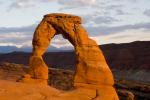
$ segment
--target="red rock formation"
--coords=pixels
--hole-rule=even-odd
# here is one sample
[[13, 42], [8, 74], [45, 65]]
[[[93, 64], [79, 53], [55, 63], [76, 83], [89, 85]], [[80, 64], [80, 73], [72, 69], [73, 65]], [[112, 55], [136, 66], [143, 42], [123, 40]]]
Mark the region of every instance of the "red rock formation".
[[65, 14], [47, 14], [38, 26], [34, 34], [33, 43], [33, 54], [31, 58], [30, 59], [30, 67], [29, 74], [31, 75], [31, 79], [27, 74], [25, 77], [22, 81], [24, 82], [43, 83], [45, 84], [48, 78], [48, 69], [42, 58], [42, 56], [46, 50], [50, 43], [50, 40], [57, 34], [61, 34], [67, 39], [71, 42], [75, 49], [76, 59], [76, 69], [74, 79], [74, 85], [77, 89], [78, 90], [75, 90], [69, 94], [65, 94], [64, 96], [73, 96], [74, 92], [76, 94], [81, 88], [88, 89], [87, 91], [92, 92], [92, 95], [96, 98], [92, 100], [118, 100], [118, 97], [114, 88], [113, 89], [114, 82], [112, 74], [107, 64], [103, 55], [96, 42], [88, 37], [86, 30], [82, 27], [81, 22], [81, 18], [77, 16]]

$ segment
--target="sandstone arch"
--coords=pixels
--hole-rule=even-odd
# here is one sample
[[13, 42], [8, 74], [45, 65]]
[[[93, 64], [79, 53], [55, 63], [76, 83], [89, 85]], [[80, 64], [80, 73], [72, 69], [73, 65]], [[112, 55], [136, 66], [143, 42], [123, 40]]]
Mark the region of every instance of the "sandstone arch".
[[[113, 100], [111, 99], [117, 100], [117, 96], [113, 86], [114, 83], [113, 76], [109, 68], [101, 51], [95, 41], [89, 38], [87, 33], [85, 29], [82, 27], [81, 22], [81, 18], [77, 16], [65, 14], [47, 14], [49, 15], [45, 15], [43, 19], [36, 29], [34, 34], [33, 41], [33, 54], [31, 58], [30, 59], [30, 66], [29, 75], [31, 76], [27, 76], [25, 77], [30, 77], [39, 81], [36, 82], [42, 82], [46, 83], [48, 78], [48, 68], [46, 64], [44, 62], [42, 58], [43, 53], [45, 52], [47, 48], [50, 43], [50, 40], [57, 34], [61, 34], [72, 43], [75, 49], [76, 59], [76, 70], [74, 78], [74, 86], [77, 88], [83, 87], [86, 88], [94, 89], [96, 93], [97, 89], [98, 90], [98, 94], [100, 93], [105, 95], [104, 97], [100, 97], [104, 100]], [[97, 100], [101, 100], [100, 98], [98, 99], [94, 99]], [[106, 98], [110, 96], [110, 99]], [[108, 94], [111, 93], [113, 94]]]

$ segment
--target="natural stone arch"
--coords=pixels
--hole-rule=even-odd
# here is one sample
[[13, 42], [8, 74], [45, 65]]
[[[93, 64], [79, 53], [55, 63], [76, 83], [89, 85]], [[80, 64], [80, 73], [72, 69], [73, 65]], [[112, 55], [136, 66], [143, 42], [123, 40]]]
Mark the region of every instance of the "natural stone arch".
[[[55, 35], [59, 33], [61, 34], [67, 39], [71, 42], [75, 49], [76, 59], [76, 71], [74, 77], [74, 86], [77, 88], [83, 87], [88, 88], [95, 89], [95, 91], [99, 90], [99, 92], [97, 93], [104, 91], [103, 93], [106, 95], [104, 100], [105, 100], [109, 99], [107, 98], [109, 94], [105, 93], [108, 88], [109, 92], [114, 92], [112, 93], [110, 98], [116, 98], [113, 100], [117, 100], [117, 96], [113, 86], [114, 83], [113, 76], [107, 64], [103, 55], [96, 42], [88, 37], [86, 30], [82, 27], [81, 22], [81, 18], [77, 16], [65, 14], [47, 14], [49, 15], [45, 15], [43, 19], [36, 29], [34, 34], [33, 41], [33, 53], [30, 59], [30, 66], [29, 75], [35, 80], [37, 80], [33, 82], [43, 83], [47, 83], [48, 77], [48, 69], [47, 65], [43, 62], [42, 56], [46, 50], [50, 43], [50, 41]], [[24, 82], [28, 79], [24, 78]], [[24, 76], [28, 78], [28, 75]], [[101, 99], [96, 99], [99, 100]]]

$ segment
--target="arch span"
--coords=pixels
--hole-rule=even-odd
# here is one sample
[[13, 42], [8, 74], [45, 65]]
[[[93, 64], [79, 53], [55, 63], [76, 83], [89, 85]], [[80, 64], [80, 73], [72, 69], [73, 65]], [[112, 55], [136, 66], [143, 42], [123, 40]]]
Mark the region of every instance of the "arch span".
[[[83, 87], [90, 88], [98, 89], [101, 91], [103, 91], [99, 89], [107, 89], [101, 87], [111, 87], [110, 91], [114, 91], [113, 86], [114, 82], [112, 73], [107, 64], [103, 55], [96, 42], [88, 37], [86, 30], [82, 27], [81, 22], [81, 18], [77, 16], [65, 14], [47, 14], [49, 15], [45, 15], [43, 19], [36, 29], [34, 34], [33, 41], [33, 54], [30, 59], [30, 68], [29, 73], [32, 79], [39, 79], [41, 83], [41, 81], [45, 80], [45, 84], [48, 79], [48, 68], [46, 64], [44, 62], [42, 58], [43, 53], [44, 53], [49, 45], [52, 38], [57, 34], [61, 34], [67, 39], [71, 42], [74, 47], [76, 56], [76, 69], [74, 77], [74, 86], [77, 88]], [[116, 95], [115, 91], [114, 94]], [[102, 99], [105, 100], [107, 99]], [[116, 100], [118, 99], [113, 99]]]

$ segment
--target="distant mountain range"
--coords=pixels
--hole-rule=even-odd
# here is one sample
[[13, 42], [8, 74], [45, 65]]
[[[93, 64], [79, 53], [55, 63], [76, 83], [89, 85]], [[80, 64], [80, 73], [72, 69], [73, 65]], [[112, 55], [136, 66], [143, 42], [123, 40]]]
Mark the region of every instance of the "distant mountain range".
[[[111, 67], [116, 67], [119, 69], [125, 67], [126, 69], [134, 66], [135, 67], [137, 68], [137, 65], [145, 64], [144, 65], [142, 65], [142, 67], [150, 69], [150, 41], [134, 41], [136, 42], [117, 44], [111, 44], [101, 45], [100, 47], [102, 50], [104, 54], [107, 61]], [[44, 54], [44, 58], [47, 64], [51, 66], [59, 67], [64, 66], [72, 66], [72, 68], [75, 64], [75, 55], [73, 50], [71, 49], [66, 48], [66, 50], [64, 49], [61, 50], [54, 47], [49, 47], [47, 51], [49, 51]], [[5, 61], [28, 65], [28, 60], [31, 53], [28, 51], [32, 50], [30, 49], [24, 48], [22, 52], [22, 50], [15, 47], [9, 46], [5, 47], [0, 47], [0, 51], [2, 51], [3, 53], [0, 54], [0, 62]], [[12, 52], [10, 50], [11, 48], [14, 52]], [[4, 52], [8, 52], [9, 50], [9, 53], [4, 53]], [[120, 68], [120, 64], [122, 64], [121, 66]], [[28, 52], [26, 52], [27, 50]]]
[[[18, 48], [15, 46], [0, 46], [0, 53], [4, 53], [17, 52], [31, 52], [32, 51], [32, 47], [24, 47]], [[71, 50], [74, 48], [70, 47], [65, 47], [57, 48], [53, 46], [49, 46], [47, 50], [49, 52], [58, 52], [68, 50], [66, 51]]]
[[[109, 66], [115, 74], [115, 77], [131, 79], [132, 80], [134, 79], [142, 81], [150, 82], [150, 78], [148, 77], [146, 77], [150, 75], [150, 41], [135, 41], [135, 42], [119, 44], [111, 44], [101, 45], [100, 47], [102, 50], [107, 62]], [[43, 57], [46, 63], [49, 67], [65, 69], [69, 69], [74, 70], [75, 68], [75, 54], [73, 50], [62, 51], [56, 50], [54, 47], [52, 51], [53, 52], [48, 52], [43, 55]], [[21, 64], [28, 65], [29, 61], [29, 56], [30, 58], [31, 53], [27, 52], [20, 52], [16, 51], [17, 52], [13, 52], [0, 54], [0, 62], [7, 62]], [[5, 50], [7, 51], [8, 49], [1, 48], [0, 50]], [[11, 48], [15, 51], [15, 47]]]
[[[131, 43], [115, 44], [111, 44], [101, 45], [100, 48], [101, 48], [103, 52], [107, 62], [109, 66], [112, 70], [115, 76], [115, 77], [119, 77], [120, 79], [125, 78], [125, 79], [142, 81], [146, 82], [150, 82], [150, 78], [146, 76], [150, 76], [150, 41], [136, 41]], [[44, 59], [46, 63], [49, 67], [57, 68], [74, 70], [75, 68], [75, 54], [73, 50], [66, 50], [60, 51], [54, 48], [53, 47], [50, 51], [52, 52], [46, 52], [43, 56]], [[31, 54], [30, 52], [18, 52], [15, 47], [8, 47], [7, 49], [5, 48], [0, 49], [0, 50], [9, 51], [9, 49], [12, 49], [16, 52], [4, 53], [0, 54], [0, 62], [7, 62], [21, 64], [28, 65], [29, 63], [29, 58]]]
[[18, 51], [18, 48], [14, 46], [0, 46], [0, 53], [8, 53], [14, 51]]

